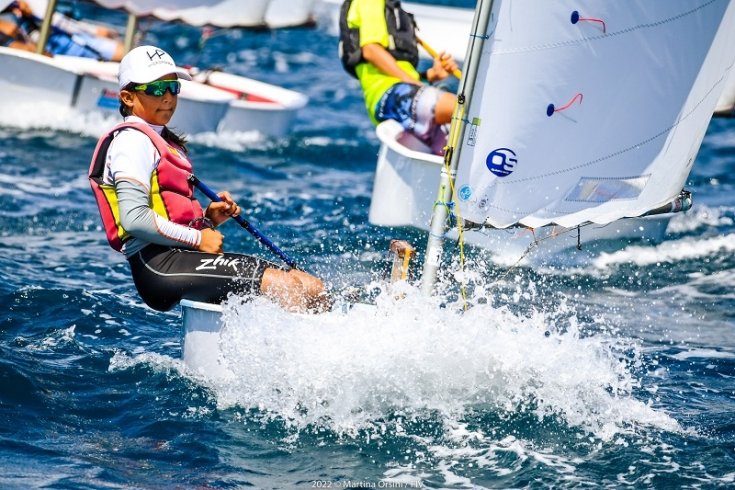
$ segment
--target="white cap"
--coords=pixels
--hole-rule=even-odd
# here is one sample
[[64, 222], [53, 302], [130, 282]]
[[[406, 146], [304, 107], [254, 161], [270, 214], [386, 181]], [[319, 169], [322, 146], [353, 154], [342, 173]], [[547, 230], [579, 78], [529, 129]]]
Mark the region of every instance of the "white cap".
[[135, 48], [125, 55], [121, 61], [119, 67], [118, 75], [119, 87], [121, 90], [131, 83], [142, 84], [152, 82], [168, 74], [176, 74], [180, 79], [191, 80], [191, 76], [181, 68], [176, 66], [171, 56], [163, 50], [154, 46], [146, 45]]

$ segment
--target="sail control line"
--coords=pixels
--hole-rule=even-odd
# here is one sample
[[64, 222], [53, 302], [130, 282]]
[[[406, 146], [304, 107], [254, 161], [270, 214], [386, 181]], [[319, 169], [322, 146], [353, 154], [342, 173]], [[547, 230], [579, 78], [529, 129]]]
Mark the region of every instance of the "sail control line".
[[[450, 135], [444, 157], [444, 166], [441, 174], [437, 202], [442, 203], [453, 202], [456, 195], [454, 185], [461, 148], [459, 144], [464, 138], [465, 125], [464, 116], [470, 110], [475, 81], [477, 77], [482, 50], [493, 4], [493, 0], [479, 0], [470, 35], [470, 40], [466, 56], [467, 64], [464, 75], [460, 80], [457, 95], [457, 101], [451, 123]], [[437, 274], [443, 251], [443, 238], [447, 230], [449, 213], [447, 205], [436, 205], [433, 209], [422, 274], [421, 290], [424, 295], [431, 295], [436, 284]], [[462, 242], [461, 218], [459, 221], [460, 245]]]

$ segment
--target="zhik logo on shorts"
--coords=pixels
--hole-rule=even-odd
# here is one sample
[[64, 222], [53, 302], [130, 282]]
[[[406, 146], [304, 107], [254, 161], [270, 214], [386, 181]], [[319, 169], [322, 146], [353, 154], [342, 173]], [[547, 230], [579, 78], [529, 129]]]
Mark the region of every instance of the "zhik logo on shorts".
[[217, 270], [219, 267], [236, 269], [240, 262], [240, 258], [228, 258], [223, 256], [219, 256], [212, 259], [201, 259], [201, 265], [194, 270]]

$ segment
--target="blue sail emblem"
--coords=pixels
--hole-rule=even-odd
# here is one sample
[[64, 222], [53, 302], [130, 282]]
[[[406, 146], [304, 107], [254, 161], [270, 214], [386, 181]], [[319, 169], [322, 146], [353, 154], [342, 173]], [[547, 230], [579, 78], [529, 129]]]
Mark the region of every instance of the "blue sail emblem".
[[491, 173], [499, 177], [504, 177], [510, 175], [514, 170], [517, 160], [515, 152], [507, 148], [499, 148], [492, 151], [486, 158], [486, 164]]
[[471, 186], [470, 186], [466, 184], [459, 189], [458, 194], [460, 200], [464, 201], [468, 201], [472, 196], [473, 192]]

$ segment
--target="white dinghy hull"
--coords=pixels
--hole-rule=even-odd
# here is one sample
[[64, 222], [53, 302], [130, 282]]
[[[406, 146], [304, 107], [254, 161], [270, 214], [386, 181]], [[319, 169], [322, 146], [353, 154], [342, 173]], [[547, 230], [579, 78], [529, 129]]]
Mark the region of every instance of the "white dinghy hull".
[[[16, 110], [18, 114], [33, 114], [39, 104], [64, 110], [69, 109], [78, 114], [87, 115], [95, 114], [112, 121], [109, 127], [100, 127], [100, 134], [119, 121], [119, 108], [117, 76], [119, 63], [67, 56], [51, 57], [9, 48], [0, 47], [0, 64], [3, 68], [0, 74], [0, 103], [10, 111]], [[268, 137], [284, 137], [291, 131], [297, 112], [306, 105], [308, 98], [300, 93], [243, 77], [213, 71], [205, 83], [182, 80], [182, 87], [176, 111], [169, 125], [176, 131], [188, 135], [204, 133], [257, 131]]]
[[[119, 121], [119, 110], [117, 75], [118, 63], [97, 61], [92, 59], [66, 56], [50, 57], [8, 48], [0, 47], [0, 65], [4, 66], [0, 74], [0, 102], [9, 112], [16, 110], [19, 114], [31, 107], [38, 107], [39, 103], [45, 106], [73, 110], [76, 114], [89, 115], [95, 114], [105, 118], [111, 117], [110, 127], [100, 127], [100, 135]], [[176, 112], [170, 124], [175, 130], [188, 134], [217, 131], [220, 120], [224, 117], [234, 96], [226, 92], [197, 83], [182, 81], [182, 90]]]
[[210, 379], [225, 378], [232, 375], [223, 362], [220, 346], [220, 339], [221, 331], [224, 326], [222, 320], [222, 307], [219, 305], [186, 300], [180, 302], [182, 309], [182, 360], [187, 369], [193, 374]]
[[286, 136], [291, 130], [298, 111], [308, 103], [308, 97], [298, 92], [290, 90], [248, 78], [217, 71], [209, 71], [194, 76], [195, 80], [229, 93], [233, 95], [233, 99], [229, 104], [228, 109], [220, 122], [218, 129], [224, 132], [237, 132], [258, 131], [265, 135], [278, 138]]
[[[232, 95], [202, 84], [181, 80], [182, 87], [176, 110], [169, 126], [178, 132], [185, 134], [196, 134], [217, 131], [220, 121], [228, 111], [230, 102], [235, 99]], [[91, 113], [95, 111], [108, 112], [119, 115], [119, 105], [117, 76], [119, 64], [115, 62], [101, 62], [87, 58], [64, 56], [57, 56], [53, 59], [83, 73], [82, 85], [74, 108], [83, 113]]]
[[77, 71], [58, 64], [52, 58], [11, 48], [0, 47], [0, 95], [4, 110], [12, 111], [13, 105], [38, 104], [39, 100], [52, 105], [67, 107], [72, 105], [75, 88], [81, 80], [82, 74]]

